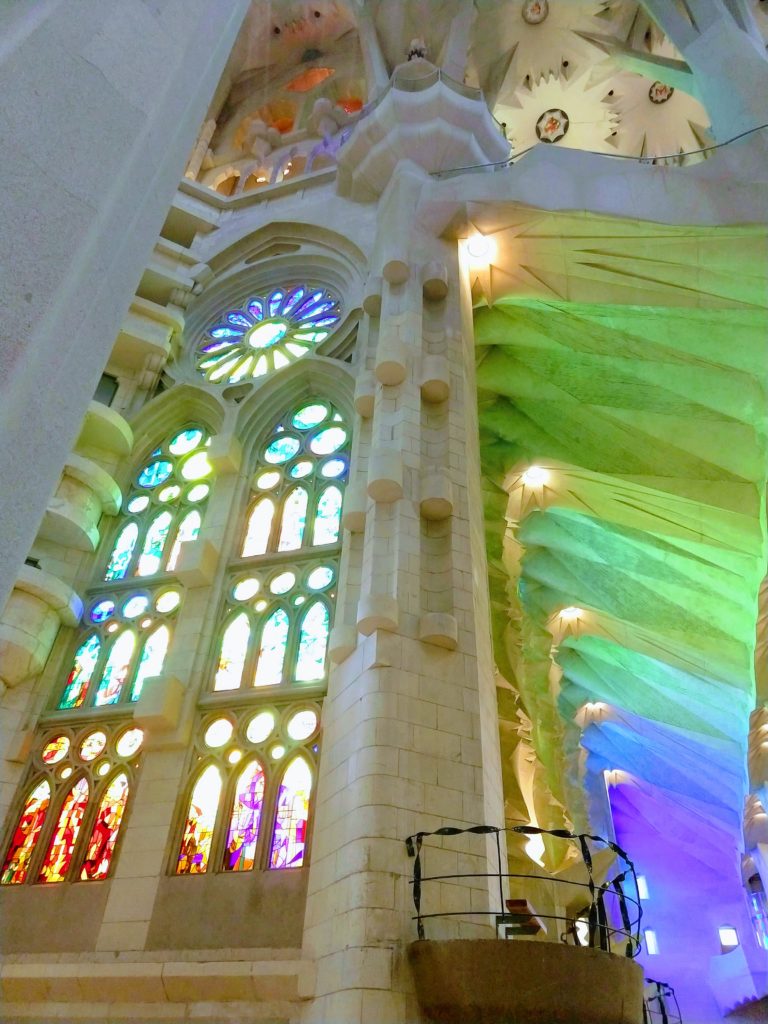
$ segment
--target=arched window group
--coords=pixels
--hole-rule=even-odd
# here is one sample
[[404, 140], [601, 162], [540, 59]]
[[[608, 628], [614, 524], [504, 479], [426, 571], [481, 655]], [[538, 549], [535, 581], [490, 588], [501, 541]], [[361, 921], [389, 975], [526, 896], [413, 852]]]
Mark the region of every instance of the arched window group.
[[213, 679], [214, 692], [324, 681], [326, 673], [326, 656], [337, 574], [336, 552], [339, 544], [343, 488], [348, 475], [350, 436], [342, 415], [329, 402], [316, 400], [295, 408], [275, 426], [259, 450], [259, 464], [252, 482], [256, 493], [249, 506], [237, 564], [245, 568], [231, 575]]
[[305, 858], [311, 793], [318, 750], [319, 707], [314, 704], [279, 706], [270, 705], [206, 717], [201, 722], [196, 744], [195, 761], [174, 868], [176, 874], [201, 874], [209, 871], [238, 872], [261, 868], [272, 870], [303, 866]]
[[99, 880], [107, 876], [113, 858], [144, 736], [141, 729], [124, 725], [91, 727], [80, 731], [58, 730], [43, 737], [33, 757], [30, 780], [24, 790], [24, 797], [5, 851], [0, 884], [15, 885], [31, 882], [49, 884], [72, 880]]

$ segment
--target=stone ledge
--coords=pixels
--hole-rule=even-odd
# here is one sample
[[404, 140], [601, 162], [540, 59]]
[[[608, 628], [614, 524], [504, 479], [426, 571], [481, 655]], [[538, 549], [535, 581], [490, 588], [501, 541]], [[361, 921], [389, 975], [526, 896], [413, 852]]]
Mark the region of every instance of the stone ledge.
[[260, 1004], [280, 1003], [290, 1005], [312, 997], [314, 990], [315, 963], [296, 958], [253, 961], [224, 960], [205, 962], [134, 962], [116, 961], [110, 962], [59, 962], [50, 960], [31, 963], [9, 962], [0, 967], [0, 992], [6, 1013], [22, 1017], [35, 1016], [41, 1012], [40, 1004], [64, 1003], [68, 1005], [67, 1016], [76, 1015], [75, 1006], [80, 1003], [113, 1005], [117, 1003], [175, 1004], [205, 1001], [220, 1002], [244, 1001]]

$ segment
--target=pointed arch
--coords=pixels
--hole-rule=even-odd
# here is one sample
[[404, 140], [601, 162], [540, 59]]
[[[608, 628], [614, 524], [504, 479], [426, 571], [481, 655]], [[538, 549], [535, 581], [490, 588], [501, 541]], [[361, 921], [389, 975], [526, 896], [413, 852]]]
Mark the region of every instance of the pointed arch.
[[283, 774], [279, 789], [275, 814], [269, 864], [270, 869], [280, 869], [303, 866], [305, 856], [309, 815], [309, 803], [313, 781], [312, 771], [305, 758], [299, 755], [288, 764]]
[[263, 767], [258, 759], [253, 759], [243, 768], [236, 780], [224, 855], [223, 866], [225, 871], [243, 871], [253, 869], [264, 801], [265, 775]]
[[187, 513], [181, 521], [169, 555], [165, 571], [171, 572], [175, 570], [183, 545], [197, 539], [201, 527], [202, 519], [199, 511], [195, 509]]
[[342, 503], [342, 491], [337, 485], [330, 485], [321, 492], [317, 501], [315, 513], [312, 540], [312, 545], [323, 545], [337, 542], [339, 538]]
[[214, 764], [209, 764], [198, 776], [191, 793], [175, 874], [200, 874], [207, 872], [214, 829], [218, 812], [222, 786], [222, 778], [220, 770]]
[[25, 800], [17, 823], [13, 833], [0, 878], [0, 885], [21, 884], [27, 879], [29, 864], [44, 826], [51, 800], [51, 786], [46, 778], [35, 783]]
[[278, 606], [271, 613], [264, 623], [261, 632], [253, 685], [256, 687], [278, 685], [283, 681], [290, 625], [290, 618], [285, 608]]
[[318, 681], [324, 678], [326, 670], [325, 664], [330, 628], [330, 613], [327, 603], [321, 599], [316, 599], [307, 608], [301, 619], [298, 647], [295, 668], [295, 679], [300, 682]]
[[162, 563], [163, 552], [170, 530], [173, 519], [171, 512], [166, 510], [158, 514], [152, 521], [146, 533], [142, 552], [139, 557], [136, 569], [136, 576], [142, 577], [151, 576], [158, 572]]
[[288, 492], [283, 502], [278, 549], [278, 552], [296, 550], [302, 547], [305, 531], [309, 496], [307, 490], [302, 486], [297, 486]]
[[129, 783], [127, 773], [121, 772], [113, 778], [106, 788], [99, 805], [89, 839], [80, 875], [81, 880], [104, 879], [108, 873], [129, 796]]
[[87, 778], [81, 776], [71, 787], [64, 798], [56, 825], [38, 876], [38, 881], [44, 883], [56, 883], [64, 880], [69, 869], [87, 807], [90, 795], [90, 788]]
[[58, 705], [59, 710], [67, 710], [76, 708], [81, 706], [85, 700], [99, 657], [101, 649], [101, 641], [95, 633], [87, 637], [80, 645], [75, 653], [71, 670]]
[[250, 513], [244, 541], [241, 553], [243, 558], [267, 553], [275, 510], [275, 505], [272, 499], [267, 496], [256, 501]]
[[224, 631], [221, 642], [220, 651], [214, 684], [214, 690], [219, 691], [237, 689], [241, 684], [251, 631], [251, 622], [247, 612], [242, 612], [233, 618]]
[[130, 700], [135, 701], [139, 699], [145, 679], [159, 675], [162, 671], [164, 662], [170, 642], [170, 628], [166, 625], [162, 625], [151, 633], [144, 643], [131, 691]]
[[136, 644], [136, 635], [131, 629], [127, 629], [122, 632], [118, 633], [112, 645], [97, 688], [94, 701], [96, 706], [100, 706], [117, 703], [120, 699], [123, 686], [128, 676]]
[[115, 541], [105, 572], [104, 579], [107, 581], [123, 579], [126, 575], [131, 562], [138, 537], [139, 531], [138, 525], [135, 521], [131, 521], [122, 528]]

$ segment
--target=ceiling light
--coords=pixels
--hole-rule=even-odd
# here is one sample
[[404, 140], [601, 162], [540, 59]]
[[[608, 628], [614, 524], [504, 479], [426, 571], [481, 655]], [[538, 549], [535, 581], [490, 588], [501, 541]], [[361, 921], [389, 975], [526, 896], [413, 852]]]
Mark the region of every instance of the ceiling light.
[[489, 263], [492, 251], [493, 244], [490, 238], [478, 233], [468, 239], [466, 247], [468, 254], [473, 261]]
[[574, 606], [570, 606], [563, 609], [559, 612], [559, 616], [563, 621], [570, 622], [581, 618], [584, 613], [583, 609]]
[[549, 478], [549, 472], [545, 468], [537, 466], [531, 466], [521, 474], [521, 479], [522, 483], [527, 486], [540, 486], [546, 483]]

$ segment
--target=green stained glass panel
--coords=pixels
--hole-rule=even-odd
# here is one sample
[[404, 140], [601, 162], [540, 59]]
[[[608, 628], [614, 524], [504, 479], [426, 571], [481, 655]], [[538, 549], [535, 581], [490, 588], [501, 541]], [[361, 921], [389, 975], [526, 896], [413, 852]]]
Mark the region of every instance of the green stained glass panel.
[[170, 632], [167, 626], [161, 626], [150, 635], [145, 642], [142, 651], [137, 672], [131, 690], [130, 700], [135, 701], [139, 699], [144, 682], [147, 678], [159, 675], [162, 670], [170, 639]]
[[105, 574], [105, 580], [114, 580], [124, 578], [131, 560], [138, 536], [138, 524], [129, 522], [120, 532], [115, 543]]
[[281, 436], [272, 441], [267, 447], [264, 453], [264, 458], [268, 463], [275, 464], [279, 464], [287, 461], [291, 458], [299, 451], [300, 443], [297, 438], [289, 436]]
[[157, 516], [148, 529], [142, 553], [139, 559], [135, 575], [142, 577], [152, 575], [160, 569], [164, 547], [166, 542], [172, 521], [172, 514], [167, 511]]
[[92, 635], [80, 645], [74, 656], [73, 665], [62, 696], [58, 706], [61, 710], [80, 707], [83, 703], [100, 653], [101, 644], [99, 639], [96, 635]]
[[309, 405], [304, 407], [295, 414], [292, 419], [292, 423], [297, 429], [304, 430], [310, 429], [316, 426], [324, 420], [328, 414], [328, 410], [327, 406], [318, 403]]

